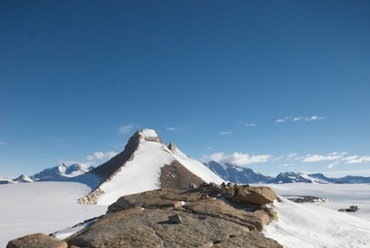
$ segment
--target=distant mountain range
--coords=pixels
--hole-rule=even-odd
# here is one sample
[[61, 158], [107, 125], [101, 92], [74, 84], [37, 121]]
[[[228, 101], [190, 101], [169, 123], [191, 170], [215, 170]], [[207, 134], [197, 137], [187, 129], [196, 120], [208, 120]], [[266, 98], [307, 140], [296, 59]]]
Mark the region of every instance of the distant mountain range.
[[24, 183], [29, 183], [34, 182], [31, 178], [23, 174], [18, 177], [13, 179], [11, 178], [6, 178], [0, 179], [0, 184], [7, 184]]
[[231, 164], [220, 164], [215, 161], [211, 161], [205, 164], [205, 165], [223, 179], [230, 182], [239, 184], [258, 183], [265, 183], [267, 184], [272, 183], [276, 184], [289, 183], [320, 183], [324, 184], [333, 183], [349, 183], [347, 184], [356, 183], [360, 184], [365, 183], [370, 183], [370, 177], [354, 176], [348, 176], [337, 178], [330, 178], [320, 173], [308, 174], [303, 173], [287, 172], [283, 172], [278, 174], [275, 178], [257, 173], [250, 169]]
[[38, 181], [69, 181], [78, 182], [86, 184], [92, 188], [92, 192], [80, 201], [87, 202], [97, 202], [99, 197], [104, 194], [103, 198], [110, 199], [109, 194], [120, 195], [118, 194], [136, 193], [147, 190], [150, 190], [162, 187], [181, 187], [191, 183], [211, 182], [220, 183], [224, 181], [233, 183], [242, 184], [262, 183], [266, 184], [273, 183], [277, 184], [288, 183], [370, 183], [370, 177], [354, 176], [349, 176], [338, 178], [330, 178], [320, 173], [312, 174], [289, 172], [283, 172], [274, 177], [268, 176], [255, 172], [251, 169], [227, 163], [223, 164], [213, 161], [203, 164], [196, 160], [190, 158], [179, 150], [172, 142], [168, 147], [164, 145], [154, 130], [145, 129], [135, 133], [129, 140], [123, 151], [105, 163], [95, 168], [77, 163], [69, 165], [61, 163], [57, 166], [46, 169], [30, 177], [23, 175], [13, 179], [9, 178], [0, 179], [0, 184], [28, 183]]

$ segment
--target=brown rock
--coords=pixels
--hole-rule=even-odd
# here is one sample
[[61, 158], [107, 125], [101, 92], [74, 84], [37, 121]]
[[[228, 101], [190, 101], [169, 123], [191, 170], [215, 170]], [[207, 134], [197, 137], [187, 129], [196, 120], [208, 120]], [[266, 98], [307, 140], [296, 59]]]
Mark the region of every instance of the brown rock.
[[249, 212], [241, 209], [237, 209], [228, 204], [221, 200], [215, 199], [206, 199], [195, 202], [191, 202], [182, 207], [188, 210], [199, 215], [208, 216], [223, 219], [234, 222], [249, 228], [249, 230], [256, 230], [261, 231], [263, 228], [263, 226], [271, 222], [272, 218], [263, 210], [258, 210], [253, 212]]
[[33, 234], [9, 241], [6, 248], [67, 248], [68, 246], [66, 242], [57, 239], [41, 233], [36, 233], [38, 234]]
[[179, 189], [184, 188], [188, 188], [190, 184], [200, 184], [204, 182], [203, 180], [196, 175], [190, 171], [178, 161], [174, 160], [168, 165], [166, 165], [161, 168], [161, 172], [160, 177], [159, 179], [161, 188], [171, 188], [169, 189], [177, 188]]
[[176, 215], [172, 215], [168, 217], [169, 221], [175, 224], [179, 224], [183, 223], [183, 222], [179, 214], [174, 214]]
[[165, 199], [161, 197], [161, 196], [170, 190], [162, 189], [158, 190], [149, 191], [137, 194], [129, 195], [121, 197], [114, 203], [108, 207], [108, 210], [114, 212], [122, 210], [140, 207], [145, 208], [178, 208], [182, 207], [182, 201], [174, 199], [175, 200], [169, 199]]
[[[282, 246], [275, 241], [265, 237], [259, 232], [266, 225], [276, 218], [276, 211], [263, 205], [271, 202], [278, 197], [269, 187], [249, 187], [230, 185], [219, 186], [212, 184], [203, 184], [198, 188], [175, 189], [165, 188], [121, 197], [108, 208], [111, 212], [66, 240], [69, 248], [104, 247], [114, 248], [129, 247], [154, 247], [158, 248], [173, 247], [211, 247], [226, 248], [233, 247], [262, 248], [281, 248]], [[63, 246], [55, 246], [42, 244], [21, 246], [9, 246], [9, 248], [17, 247], [40, 248], [67, 247], [64, 242]], [[250, 207], [251, 203], [255, 207]], [[9, 245], [15, 243], [11, 241]]]
[[85, 247], [108, 247], [112, 248], [131, 247], [154, 247], [158, 248], [171, 247], [218, 247], [222, 248], [231, 247], [259, 247], [280, 248], [283, 247], [275, 241], [266, 238], [258, 232], [249, 232], [248, 228], [239, 224], [224, 219], [207, 217], [200, 220], [199, 215], [189, 212], [181, 212], [181, 217], [183, 222], [181, 225], [175, 224], [168, 220], [168, 216], [179, 214], [179, 212], [166, 209], [148, 209], [137, 212], [131, 212], [127, 210], [120, 211], [107, 216], [89, 228], [83, 231], [67, 241], [70, 246]]
[[261, 205], [269, 204], [273, 203], [275, 199], [276, 200], [279, 199], [278, 195], [269, 187], [250, 187], [236, 186], [238, 187], [234, 187], [234, 193], [230, 198], [230, 195], [224, 196], [228, 199], [235, 202], [248, 205], [249, 204], [263, 206]]

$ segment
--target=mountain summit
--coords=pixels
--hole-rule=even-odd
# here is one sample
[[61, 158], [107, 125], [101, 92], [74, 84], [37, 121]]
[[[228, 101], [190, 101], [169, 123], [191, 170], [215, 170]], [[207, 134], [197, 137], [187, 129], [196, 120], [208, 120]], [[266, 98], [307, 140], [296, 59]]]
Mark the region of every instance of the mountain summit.
[[191, 184], [199, 184], [205, 182], [212, 182], [220, 184], [224, 181], [201, 163], [188, 157], [184, 154], [172, 142], [167, 148], [163, 143], [161, 139], [154, 130], [148, 129], [138, 131], [130, 138], [123, 151], [105, 163], [85, 174], [85, 176], [94, 176], [98, 178], [98, 184], [92, 192], [78, 201], [81, 203], [107, 205], [112, 203], [122, 196], [161, 188], [180, 188], [187, 187]]

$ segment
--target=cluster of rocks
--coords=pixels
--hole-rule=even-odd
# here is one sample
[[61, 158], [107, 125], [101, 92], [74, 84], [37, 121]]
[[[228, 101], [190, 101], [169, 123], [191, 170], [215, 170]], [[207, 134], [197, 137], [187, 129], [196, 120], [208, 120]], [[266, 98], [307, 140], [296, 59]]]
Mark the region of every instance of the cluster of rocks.
[[283, 196], [285, 197], [289, 200], [298, 203], [310, 203], [323, 202], [327, 202], [328, 200], [322, 197], [310, 196], [294, 196], [288, 195], [290, 196]]
[[173, 189], [165, 188], [121, 197], [113, 204], [109, 206], [107, 214], [100, 218], [89, 226], [63, 241], [44, 235], [44, 240], [49, 240], [49, 244], [41, 243], [34, 244], [29, 240], [36, 237], [41, 241], [41, 234], [30, 235], [16, 240], [10, 241], [7, 248], [36, 247], [40, 248], [47, 247], [63, 248], [104, 247], [116, 248], [121, 247], [252, 247], [278, 248], [283, 247], [274, 240], [264, 237], [261, 232], [264, 226], [277, 218], [276, 212], [269, 205], [279, 199], [275, 192], [269, 187], [253, 187], [228, 184], [217, 185], [204, 183], [197, 187], [182, 189]]

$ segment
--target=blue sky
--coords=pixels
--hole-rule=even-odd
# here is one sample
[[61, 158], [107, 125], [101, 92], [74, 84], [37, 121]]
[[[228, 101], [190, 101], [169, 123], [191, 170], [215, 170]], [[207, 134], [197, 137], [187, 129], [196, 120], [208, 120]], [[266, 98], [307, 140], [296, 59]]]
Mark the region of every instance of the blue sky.
[[370, 176], [370, 92], [370, 1], [92, 1], [13, 1], [3, 0], [0, 5], [0, 176], [16, 176], [22, 173], [30, 175], [61, 162], [83, 162], [98, 165], [122, 149], [134, 131], [144, 128], [154, 128], [166, 143], [175, 142], [183, 152], [194, 158], [204, 160], [215, 159], [248, 167], [265, 174], [274, 175], [281, 171], [322, 172], [334, 176], [349, 174]]

